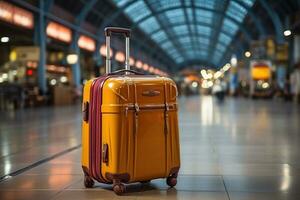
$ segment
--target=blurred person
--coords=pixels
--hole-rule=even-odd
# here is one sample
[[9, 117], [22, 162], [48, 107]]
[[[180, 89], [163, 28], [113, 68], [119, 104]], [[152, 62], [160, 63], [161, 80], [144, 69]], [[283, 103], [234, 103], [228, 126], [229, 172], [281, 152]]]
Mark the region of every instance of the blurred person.
[[295, 69], [293, 73], [291, 75], [291, 89], [292, 93], [294, 96], [294, 100], [298, 103], [300, 103], [300, 63], [297, 63], [295, 67]]
[[292, 100], [291, 89], [291, 84], [290, 77], [288, 76], [286, 76], [286, 80], [285, 80], [283, 92], [284, 96], [284, 100], [287, 101], [288, 101]]
[[225, 97], [226, 83], [222, 80], [217, 79], [214, 84], [212, 88], [212, 94], [216, 96], [219, 102], [223, 102]]

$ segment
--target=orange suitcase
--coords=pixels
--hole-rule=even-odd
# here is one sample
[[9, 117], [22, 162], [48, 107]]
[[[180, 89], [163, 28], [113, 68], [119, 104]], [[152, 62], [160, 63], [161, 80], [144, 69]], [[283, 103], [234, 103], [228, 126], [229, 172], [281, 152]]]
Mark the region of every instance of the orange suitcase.
[[[153, 179], [162, 178], [167, 178], [167, 184], [172, 187], [176, 185], [180, 162], [179, 140], [177, 110], [177, 91], [175, 83], [169, 78], [161, 77], [150, 75], [144, 75], [129, 69], [129, 44], [130, 30], [121, 28], [110, 27], [105, 29], [107, 52], [106, 68], [107, 73], [101, 77], [90, 80], [84, 86], [83, 104], [82, 141], [82, 166], [85, 176], [84, 183], [87, 188], [93, 187], [94, 179], [101, 183], [113, 184], [113, 189], [116, 194], [122, 194], [125, 190], [124, 183], [139, 182], [147, 182]], [[110, 70], [110, 38], [112, 33], [120, 33], [125, 35], [126, 41], [126, 54], [125, 69], [111, 73]]]

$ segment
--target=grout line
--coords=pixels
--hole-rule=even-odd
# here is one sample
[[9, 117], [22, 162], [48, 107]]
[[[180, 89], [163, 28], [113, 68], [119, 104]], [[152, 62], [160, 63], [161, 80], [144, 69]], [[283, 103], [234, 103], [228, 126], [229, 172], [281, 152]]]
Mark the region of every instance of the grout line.
[[51, 197], [50, 200], [57, 198], [58, 194], [59, 195], [67, 189], [72, 185], [78, 182], [82, 181], [80, 180], [79, 180], [76, 182], [76, 181], [69, 184], [62, 189], [60, 190]]
[[222, 177], [222, 181], [227, 195], [228, 199], [229, 200], [230, 200], [230, 196], [226, 186], [225, 181], [223, 175], [220, 177]]
[[80, 145], [75, 146], [67, 149], [58, 153], [55, 154], [51, 156], [38, 161], [31, 164], [25, 167], [0, 177], [0, 182], [1, 182], [10, 178], [16, 176], [40, 165], [50, 161], [56, 158], [68, 153], [81, 147], [81, 143]]

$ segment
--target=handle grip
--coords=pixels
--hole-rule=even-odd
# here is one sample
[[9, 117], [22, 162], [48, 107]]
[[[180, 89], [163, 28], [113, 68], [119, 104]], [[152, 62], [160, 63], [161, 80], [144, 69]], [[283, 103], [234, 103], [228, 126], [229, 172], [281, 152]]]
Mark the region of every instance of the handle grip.
[[106, 27], [105, 30], [105, 36], [109, 36], [110, 37], [112, 33], [116, 33], [125, 35], [125, 37], [130, 37], [131, 31], [130, 29], [117, 27]]
[[120, 69], [122, 70], [118, 70], [114, 72], [108, 73], [111, 75], [118, 75], [119, 74], [128, 72], [131, 73], [138, 75], [144, 75], [144, 74], [133, 70], [127, 69]]

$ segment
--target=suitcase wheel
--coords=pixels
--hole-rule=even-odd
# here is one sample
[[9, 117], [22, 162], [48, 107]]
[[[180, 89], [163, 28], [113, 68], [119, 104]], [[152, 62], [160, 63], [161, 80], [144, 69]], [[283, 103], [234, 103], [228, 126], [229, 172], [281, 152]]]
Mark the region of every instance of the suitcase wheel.
[[125, 189], [125, 185], [121, 183], [118, 183], [113, 185], [113, 191], [116, 193], [114, 194], [121, 195], [124, 193], [125, 193], [126, 187]]
[[175, 177], [169, 176], [171, 177], [168, 177], [166, 181], [167, 185], [171, 186], [169, 187], [174, 187], [177, 183], [177, 178]]
[[84, 179], [84, 184], [86, 188], [92, 188], [94, 185], [94, 181], [91, 177], [87, 176], [85, 176]]

